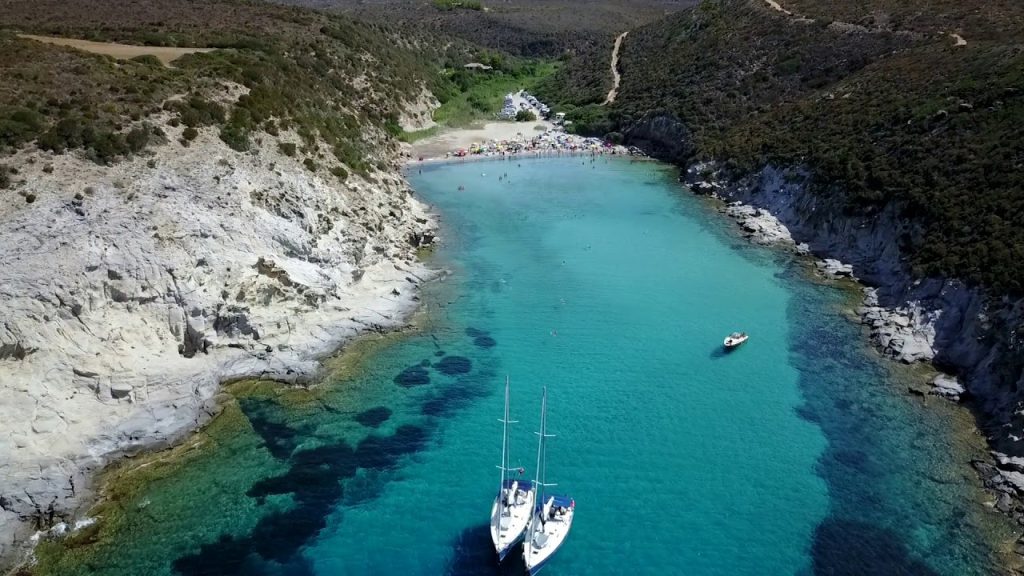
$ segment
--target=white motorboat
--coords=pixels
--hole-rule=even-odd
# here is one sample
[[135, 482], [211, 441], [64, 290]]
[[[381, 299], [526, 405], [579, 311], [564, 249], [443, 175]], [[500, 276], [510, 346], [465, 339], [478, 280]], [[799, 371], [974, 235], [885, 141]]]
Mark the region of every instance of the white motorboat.
[[735, 332], [726, 337], [723, 344], [726, 349], [732, 349], [737, 347], [747, 341], [749, 337], [745, 332]]

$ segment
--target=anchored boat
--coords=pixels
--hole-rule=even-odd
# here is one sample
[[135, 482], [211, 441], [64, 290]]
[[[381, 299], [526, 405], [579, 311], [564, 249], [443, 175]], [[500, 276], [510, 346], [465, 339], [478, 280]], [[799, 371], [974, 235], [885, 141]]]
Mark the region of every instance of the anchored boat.
[[534, 499], [537, 503], [535, 512], [531, 518], [524, 542], [524, 558], [527, 572], [532, 576], [538, 573], [562, 545], [570, 530], [573, 521], [575, 504], [573, 499], [567, 496], [546, 494], [546, 488], [556, 486], [545, 482], [546, 465], [545, 456], [546, 439], [553, 436], [546, 433], [546, 386], [543, 392], [542, 401], [536, 478], [533, 484]]
[[[515, 422], [510, 420], [509, 396], [509, 379], [506, 377], [505, 394], [505, 406], [503, 420], [502, 460], [500, 465], [501, 475], [498, 493], [492, 506], [490, 528], [492, 540], [500, 562], [523, 536], [534, 508], [534, 495], [531, 481], [518, 479], [523, 472], [522, 467], [515, 470], [509, 469], [509, 442], [508, 425]], [[510, 472], [516, 472], [516, 478], [510, 477]]]
[[723, 344], [726, 349], [732, 349], [737, 347], [747, 341], [749, 337], [745, 332], [735, 332], [726, 337]]

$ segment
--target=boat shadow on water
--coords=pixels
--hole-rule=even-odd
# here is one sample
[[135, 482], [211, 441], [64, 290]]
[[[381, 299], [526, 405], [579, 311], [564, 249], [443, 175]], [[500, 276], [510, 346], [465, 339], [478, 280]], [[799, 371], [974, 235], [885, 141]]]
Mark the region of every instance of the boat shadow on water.
[[483, 575], [520, 576], [525, 574], [526, 568], [523, 560], [521, 543], [516, 545], [508, 554], [503, 562], [499, 563], [493, 547], [488, 524], [482, 524], [464, 529], [453, 542], [454, 556], [446, 572], [446, 576], [472, 576]]
[[726, 357], [732, 354], [737, 348], [727, 348], [720, 345], [713, 348], [708, 356], [712, 359], [716, 359]]

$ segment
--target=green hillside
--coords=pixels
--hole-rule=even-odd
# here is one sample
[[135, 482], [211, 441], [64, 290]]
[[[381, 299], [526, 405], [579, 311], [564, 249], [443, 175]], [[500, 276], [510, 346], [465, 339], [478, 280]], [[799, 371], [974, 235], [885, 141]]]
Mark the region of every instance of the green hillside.
[[386, 22], [410, 30], [418, 30], [465, 40], [475, 45], [519, 56], [552, 58], [584, 50], [607, 41], [623, 31], [655, 20], [667, 14], [693, 4], [694, 0], [507, 0], [488, 1], [376, 0], [369, 2], [362, 0], [277, 0], [283, 3], [343, 12], [368, 21]]
[[[428, 42], [376, 25], [359, 24], [347, 17], [266, 4], [225, 0], [197, 3], [180, 0], [106, 2], [79, 0], [69, 2], [12, 0], [0, 11], [0, 65], [4, 78], [16, 80], [0, 84], [0, 153], [35, 141], [43, 148], [58, 151], [80, 148], [102, 163], [140, 150], [165, 136], [155, 117], [164, 110], [172, 113], [171, 123], [218, 127], [222, 139], [236, 150], [246, 150], [259, 134], [294, 129], [305, 143], [299, 150], [311, 167], [326, 166], [343, 179], [348, 170], [364, 171], [396, 149], [397, 143], [385, 135], [397, 133], [398, 112], [424, 88], [441, 95], [457, 94], [460, 89], [440, 72], [439, 63], [449, 59], [460, 62], [471, 57], [462, 46], [439, 50], [440, 42]], [[183, 56], [167, 68], [150, 56], [124, 61], [18, 38], [20, 32], [146, 45], [214, 47], [218, 51]], [[234, 98], [227, 82], [243, 85], [245, 94]], [[327, 144], [331, 153], [324, 154], [319, 144]]]
[[[676, 160], [724, 159], [737, 176], [769, 163], [806, 166], [816, 175], [818, 194], [841, 195], [850, 212], [869, 214], [892, 202], [918, 225], [903, 246], [919, 275], [952, 275], [1010, 294], [1024, 292], [1024, 199], [1024, 26], [1020, 25], [1024, 8], [1003, 2], [991, 5], [933, 0], [899, 3], [878, 0], [854, 6], [803, 0], [782, 6], [792, 14], [776, 11], [760, 0], [706, 0], [696, 7], [632, 31], [624, 45], [621, 63], [623, 79], [617, 102], [611, 107], [568, 108], [583, 129], [602, 133], [625, 128], [647, 113], [662, 111], [678, 117], [693, 135], [689, 154]], [[590, 78], [572, 79], [564, 72], [545, 95], [565, 104], [579, 104]], [[968, 43], [958, 46], [957, 33]]]

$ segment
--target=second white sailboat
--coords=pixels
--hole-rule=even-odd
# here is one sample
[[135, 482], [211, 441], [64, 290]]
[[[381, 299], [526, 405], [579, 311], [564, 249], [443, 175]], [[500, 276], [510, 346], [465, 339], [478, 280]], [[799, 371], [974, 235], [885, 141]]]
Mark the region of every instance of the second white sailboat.
[[562, 495], [546, 495], [545, 489], [556, 485], [545, 483], [546, 463], [545, 445], [547, 438], [552, 436], [547, 433], [546, 420], [546, 386], [542, 394], [541, 423], [539, 437], [536, 477], [533, 488], [537, 505], [526, 531], [524, 543], [524, 559], [528, 574], [532, 576], [538, 573], [565, 541], [571, 527], [574, 515], [575, 502], [572, 498]]

